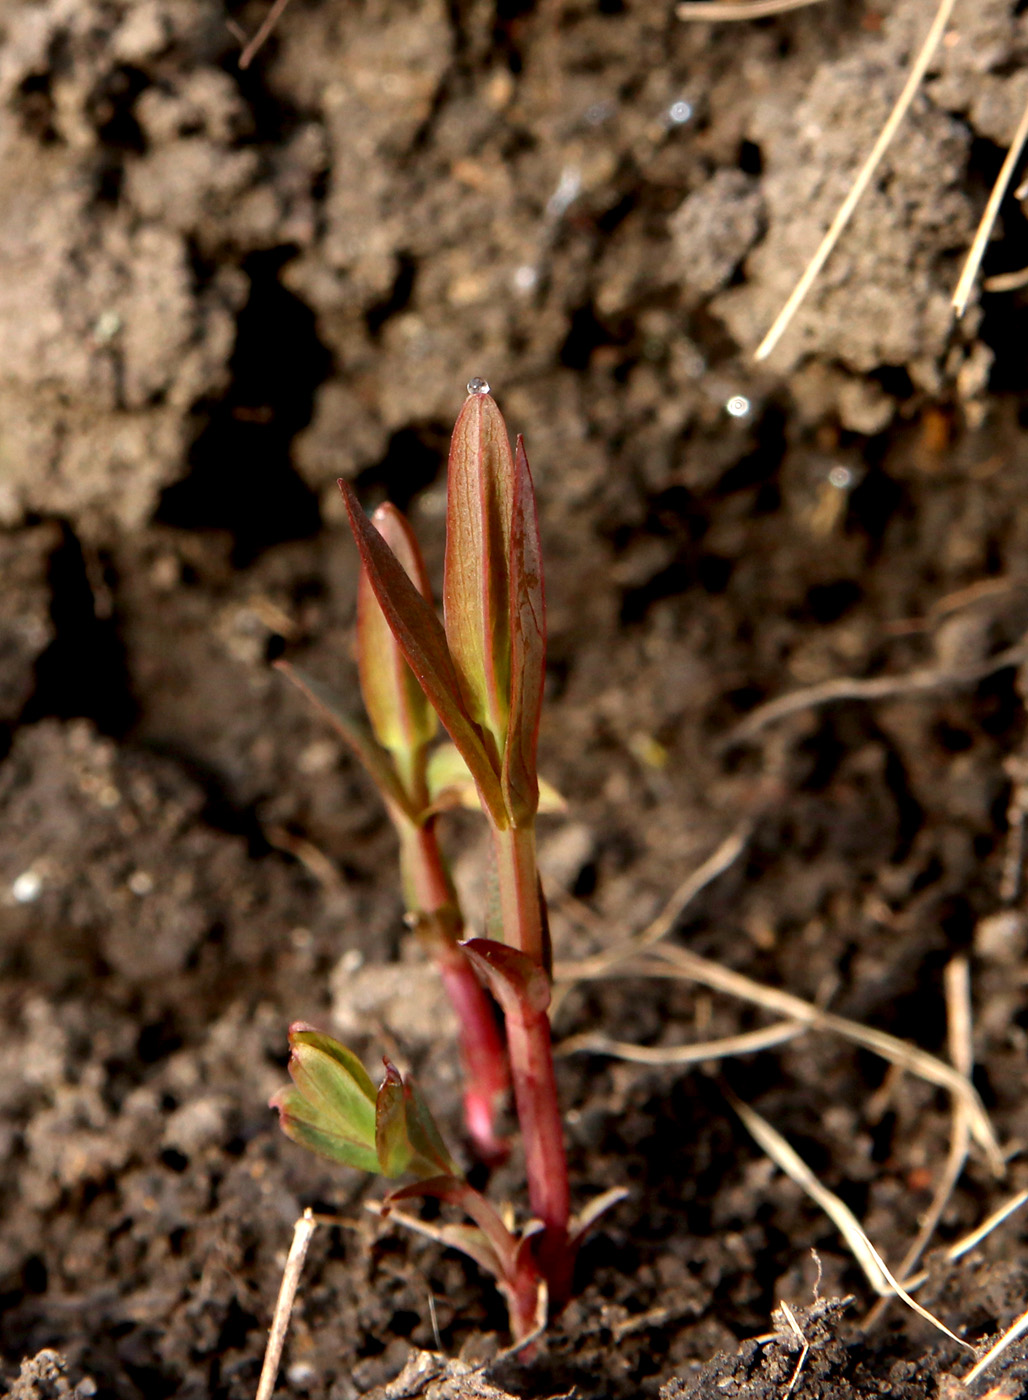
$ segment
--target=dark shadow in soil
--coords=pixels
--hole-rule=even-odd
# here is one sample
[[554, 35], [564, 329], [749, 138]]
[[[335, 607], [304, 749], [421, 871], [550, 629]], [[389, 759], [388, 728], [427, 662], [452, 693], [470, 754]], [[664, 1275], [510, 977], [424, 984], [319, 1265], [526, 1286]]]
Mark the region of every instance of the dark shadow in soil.
[[312, 538], [321, 526], [316, 496], [294, 471], [290, 458], [293, 437], [310, 423], [316, 389], [331, 373], [331, 356], [317, 337], [313, 312], [282, 285], [278, 274], [293, 252], [288, 247], [254, 255], [244, 264], [251, 283], [250, 297], [239, 317], [236, 347], [231, 361], [232, 383], [223, 400], [200, 407], [208, 419], [191, 449], [189, 475], [164, 491], [156, 517], [157, 522], [187, 530], [229, 530], [234, 538], [233, 564], [244, 568], [269, 547], [292, 540]]
[[36, 662], [35, 688], [20, 718], [20, 724], [30, 724], [47, 717], [89, 719], [105, 734], [123, 738], [133, 726], [137, 713], [115, 615], [100, 616], [82, 548], [71, 528], [64, 524], [61, 543], [50, 558], [48, 576], [51, 592], [51, 616], [56, 636]]
[[[986, 290], [981, 297], [982, 321], [976, 335], [994, 352], [995, 358], [989, 382], [989, 392], [995, 394], [1012, 393], [1022, 395], [1028, 393], [1028, 366], [1023, 351], [1028, 333], [1028, 305], [1023, 292], [989, 294]], [[1014, 175], [1001, 206], [982, 260], [980, 280], [985, 281], [992, 276], [1018, 271], [1025, 265], [1024, 251], [1028, 237], [1028, 216], [1014, 193], [1024, 176], [1024, 170]], [[968, 187], [983, 206], [988, 199], [1007, 154], [1007, 149], [977, 135], [973, 139], [966, 180]]]
[[444, 469], [450, 437], [450, 430], [441, 422], [426, 422], [411, 425], [394, 433], [381, 460], [361, 472], [353, 484], [366, 507], [371, 508], [387, 499], [403, 512], [408, 512], [415, 497], [434, 482]]

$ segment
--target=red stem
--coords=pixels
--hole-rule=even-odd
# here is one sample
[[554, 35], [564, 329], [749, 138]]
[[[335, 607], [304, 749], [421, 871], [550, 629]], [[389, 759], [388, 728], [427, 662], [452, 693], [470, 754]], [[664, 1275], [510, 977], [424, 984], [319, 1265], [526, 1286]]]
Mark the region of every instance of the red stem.
[[550, 963], [549, 940], [536, 863], [536, 845], [534, 825], [522, 827], [492, 828], [497, 869], [504, 941], [520, 950], [548, 972]]
[[509, 1084], [507, 1055], [492, 1003], [458, 944], [463, 925], [453, 889], [438, 845], [432, 817], [417, 827], [401, 816], [394, 818], [401, 838], [401, 867], [407, 904], [418, 920], [416, 929], [436, 965], [458, 1022], [458, 1038], [464, 1078], [464, 1107], [466, 1127], [482, 1161], [493, 1164], [507, 1159], [507, 1143], [495, 1133], [495, 1119]]
[[545, 1227], [533, 1250], [541, 1273], [548, 1283], [552, 1311], [559, 1311], [570, 1295], [573, 1254], [568, 1245], [570, 1198], [561, 1116], [557, 1096], [548, 1015], [524, 1007], [506, 1012], [507, 1038], [517, 1111], [523, 1138], [531, 1209]]

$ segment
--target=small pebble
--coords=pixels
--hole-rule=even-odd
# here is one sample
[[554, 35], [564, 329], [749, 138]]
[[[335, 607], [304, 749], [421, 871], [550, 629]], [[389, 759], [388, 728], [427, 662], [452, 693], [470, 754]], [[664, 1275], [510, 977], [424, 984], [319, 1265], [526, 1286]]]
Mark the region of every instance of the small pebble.
[[13, 882], [11, 886], [11, 894], [16, 902], [24, 904], [32, 903], [40, 897], [43, 887], [43, 879], [36, 871], [29, 869], [20, 874]]

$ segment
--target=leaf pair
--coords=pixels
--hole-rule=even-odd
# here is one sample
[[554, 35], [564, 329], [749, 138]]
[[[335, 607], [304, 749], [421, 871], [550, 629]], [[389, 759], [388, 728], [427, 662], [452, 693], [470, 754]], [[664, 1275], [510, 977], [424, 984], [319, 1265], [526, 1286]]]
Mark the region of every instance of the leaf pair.
[[383, 535], [366, 517], [348, 483], [339, 481], [366, 578], [400, 651], [471, 772], [484, 809], [497, 829], [531, 824], [538, 806], [536, 752], [545, 663], [545, 614], [538, 526], [531, 476], [521, 439], [512, 453], [502, 415], [489, 393], [470, 393], [456, 422], [449, 459], [443, 624]]
[[425, 1179], [458, 1173], [427, 1107], [410, 1077], [403, 1078], [387, 1060], [385, 1080], [377, 1091], [359, 1059], [343, 1045], [309, 1025], [298, 1021], [289, 1029], [291, 1085], [280, 1090], [269, 1103], [279, 1111], [281, 1128], [290, 1138], [329, 1160], [393, 1179], [408, 1172]]

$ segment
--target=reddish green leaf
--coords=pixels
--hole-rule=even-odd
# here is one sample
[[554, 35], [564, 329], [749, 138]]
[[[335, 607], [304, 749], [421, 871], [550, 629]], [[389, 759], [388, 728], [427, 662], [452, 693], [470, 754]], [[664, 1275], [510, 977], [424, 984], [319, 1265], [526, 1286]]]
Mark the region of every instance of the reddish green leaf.
[[386, 1059], [386, 1077], [379, 1089], [376, 1107], [375, 1138], [380, 1169], [388, 1177], [396, 1177], [408, 1171], [422, 1178], [458, 1175], [458, 1170], [445, 1146], [428, 1108], [409, 1075], [402, 1079], [393, 1065]]
[[508, 721], [510, 681], [510, 634], [509, 559], [514, 487], [514, 461], [503, 417], [489, 393], [470, 393], [460, 412], [452, 436], [448, 467], [446, 544], [444, 578], [444, 617], [446, 634], [466, 709], [472, 718], [492, 735], [498, 753], [503, 751]]
[[403, 1087], [399, 1072], [386, 1061], [386, 1077], [379, 1088], [376, 1105], [375, 1126], [375, 1141], [380, 1170], [386, 1177], [393, 1178], [400, 1176], [407, 1168], [413, 1155], [407, 1132], [406, 1115]]
[[544, 1014], [550, 1002], [550, 983], [545, 971], [531, 958], [512, 946], [490, 939], [472, 939], [461, 944], [476, 969], [507, 1015], [514, 1013], [530, 1020]]
[[[402, 765], [431, 741], [437, 729], [437, 718], [399, 648], [373, 589], [366, 568], [361, 568], [358, 586], [357, 615], [357, 656], [361, 688], [367, 713], [379, 743], [397, 756]], [[396, 507], [386, 502], [375, 511], [372, 521], [424, 599], [432, 601], [423, 560], [411, 527]]]
[[531, 823], [540, 804], [536, 752], [545, 676], [546, 630], [541, 547], [533, 485], [521, 436], [517, 440], [511, 538], [510, 579], [511, 698], [509, 723], [502, 763], [502, 784], [507, 808], [514, 826]]
[[341, 479], [339, 483], [362, 562], [387, 622], [410, 667], [473, 775], [484, 805], [494, 823], [501, 827], [508, 825], [498, 775], [498, 766], [487, 752], [481, 732], [467, 713], [443, 629], [433, 609], [422, 597], [378, 531], [367, 518], [348, 483]]

